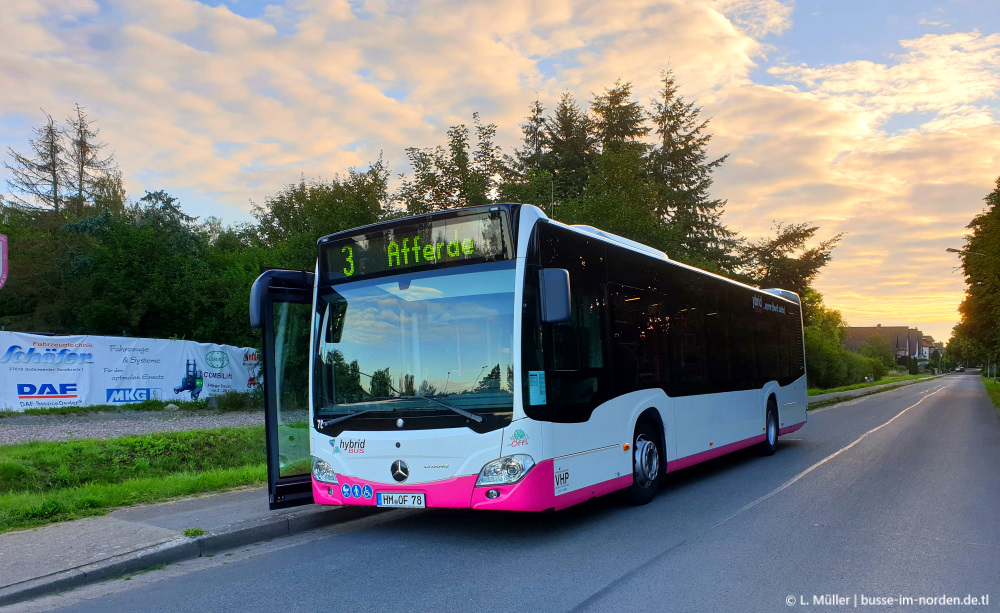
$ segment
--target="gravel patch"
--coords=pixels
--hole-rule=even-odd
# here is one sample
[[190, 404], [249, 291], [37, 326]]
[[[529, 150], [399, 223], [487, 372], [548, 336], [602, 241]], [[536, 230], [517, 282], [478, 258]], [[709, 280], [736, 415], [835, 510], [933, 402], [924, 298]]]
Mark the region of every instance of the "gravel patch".
[[62, 441], [74, 439], [106, 439], [162, 432], [258, 425], [264, 424], [263, 412], [238, 412], [211, 414], [204, 413], [145, 411], [125, 411], [121, 412], [100, 412], [82, 415], [22, 415], [0, 419], [0, 445], [39, 441]]

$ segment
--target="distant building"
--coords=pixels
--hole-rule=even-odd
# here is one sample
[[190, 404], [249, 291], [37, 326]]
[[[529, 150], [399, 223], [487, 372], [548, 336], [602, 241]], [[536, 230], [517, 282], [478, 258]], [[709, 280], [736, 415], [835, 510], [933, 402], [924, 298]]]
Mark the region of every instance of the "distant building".
[[[867, 340], [873, 337], [880, 337], [887, 340], [897, 359], [912, 357], [918, 359], [927, 359], [930, 353], [929, 349], [925, 351], [924, 342], [925, 335], [918, 329], [905, 326], [883, 326], [879, 324], [873, 327], [847, 327], [847, 335], [843, 344], [852, 351], [858, 351]], [[932, 337], [925, 337], [930, 339], [933, 344]]]

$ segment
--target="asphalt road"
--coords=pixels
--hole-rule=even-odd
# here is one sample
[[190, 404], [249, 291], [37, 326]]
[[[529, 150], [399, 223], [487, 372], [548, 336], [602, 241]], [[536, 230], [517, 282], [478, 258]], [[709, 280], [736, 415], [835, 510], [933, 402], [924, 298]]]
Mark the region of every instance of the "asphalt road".
[[[990, 597], [986, 610], [1000, 608], [1000, 420], [976, 376], [954, 375], [851, 401], [811, 413], [806, 428], [781, 439], [777, 455], [767, 458], [747, 451], [673, 474], [652, 504], [634, 509], [604, 498], [561, 513], [538, 515], [485, 514], [461, 511], [392, 511], [232, 556], [152, 573], [135, 582], [113, 581], [87, 595], [67, 594], [45, 606], [69, 603], [65, 611], [383, 611], [405, 613], [417, 611], [709, 611], [840, 610], [853, 607], [908, 611], [940, 608], [921, 604], [863, 607], [862, 597]], [[844, 605], [814, 606], [814, 597], [846, 597]]]

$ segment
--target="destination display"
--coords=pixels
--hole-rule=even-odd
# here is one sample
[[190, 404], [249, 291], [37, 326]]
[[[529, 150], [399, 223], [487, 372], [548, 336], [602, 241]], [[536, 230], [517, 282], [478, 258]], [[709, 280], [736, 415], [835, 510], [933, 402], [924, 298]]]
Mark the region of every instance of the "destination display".
[[340, 238], [321, 245], [321, 271], [329, 282], [355, 280], [368, 277], [510, 259], [513, 255], [505, 211], [497, 210], [468, 215], [433, 219], [420, 223], [391, 227], [353, 236]]

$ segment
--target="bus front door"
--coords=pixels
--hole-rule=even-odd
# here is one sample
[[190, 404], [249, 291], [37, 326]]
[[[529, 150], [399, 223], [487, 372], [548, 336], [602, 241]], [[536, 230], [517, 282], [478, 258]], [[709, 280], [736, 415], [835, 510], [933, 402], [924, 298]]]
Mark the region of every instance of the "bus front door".
[[265, 406], [265, 413], [269, 506], [271, 510], [313, 503], [311, 472], [309, 413], [309, 358], [314, 274], [306, 271], [268, 270], [261, 274], [252, 287], [250, 303], [251, 326], [262, 330], [261, 376]]

